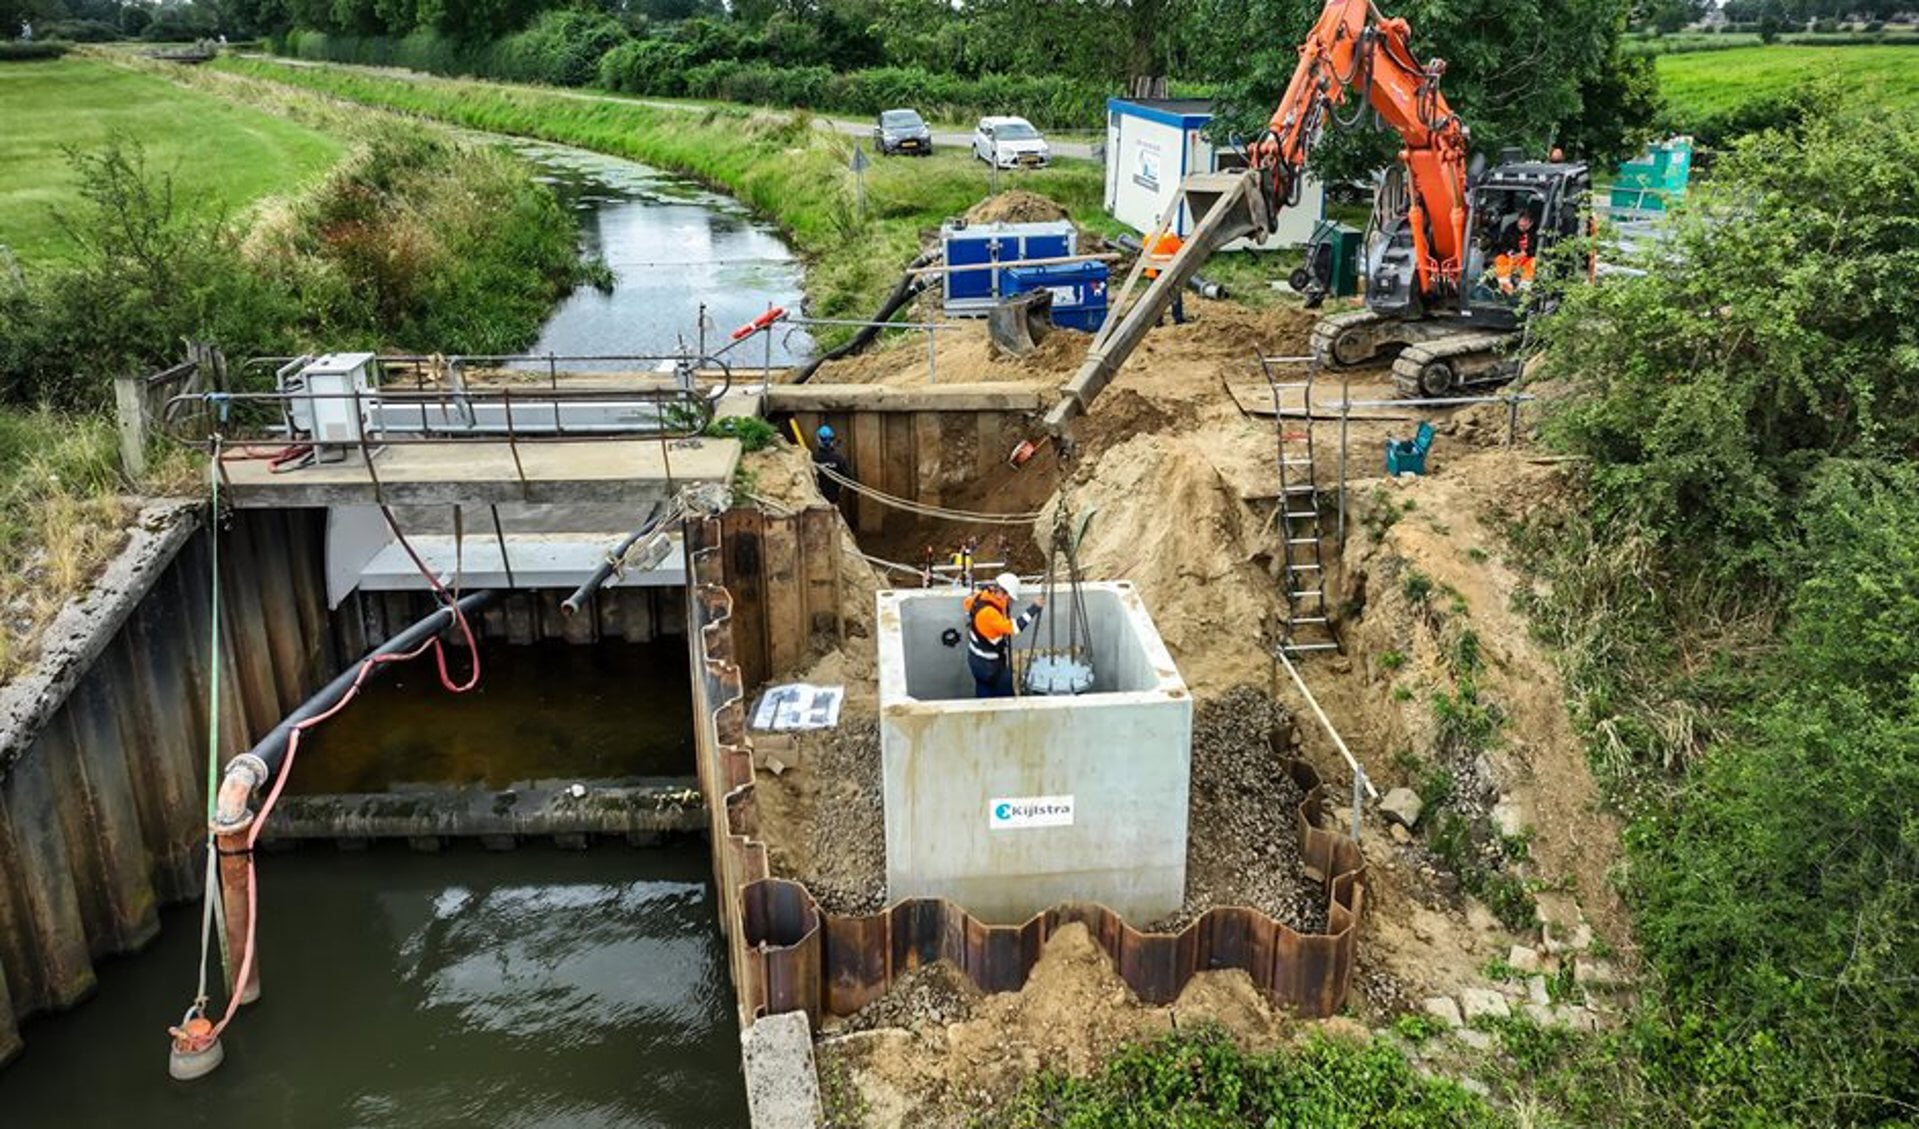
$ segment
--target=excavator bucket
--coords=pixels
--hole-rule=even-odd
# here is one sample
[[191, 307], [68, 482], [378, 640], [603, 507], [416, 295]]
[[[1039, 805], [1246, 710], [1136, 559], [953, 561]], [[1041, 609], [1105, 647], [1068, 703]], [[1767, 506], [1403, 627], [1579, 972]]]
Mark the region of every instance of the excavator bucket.
[[1050, 315], [1051, 293], [1045, 290], [1034, 290], [1003, 299], [988, 312], [989, 339], [997, 350], [1010, 356], [1022, 356], [1032, 352], [1053, 326]]

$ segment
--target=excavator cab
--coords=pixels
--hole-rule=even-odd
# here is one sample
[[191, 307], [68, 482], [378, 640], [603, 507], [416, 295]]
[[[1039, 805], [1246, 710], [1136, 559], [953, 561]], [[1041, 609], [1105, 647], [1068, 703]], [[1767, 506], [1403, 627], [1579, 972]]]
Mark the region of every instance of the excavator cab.
[[1515, 329], [1530, 312], [1550, 305], [1553, 296], [1544, 256], [1563, 238], [1577, 235], [1585, 223], [1591, 179], [1585, 164], [1516, 161], [1508, 159], [1479, 177], [1470, 192], [1467, 254], [1461, 275], [1460, 316], [1489, 329]]

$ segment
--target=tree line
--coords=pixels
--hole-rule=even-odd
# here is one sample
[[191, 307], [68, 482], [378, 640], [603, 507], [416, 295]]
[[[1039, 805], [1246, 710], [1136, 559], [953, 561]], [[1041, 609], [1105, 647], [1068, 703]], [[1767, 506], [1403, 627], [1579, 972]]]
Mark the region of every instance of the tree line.
[[[235, 34], [271, 36], [288, 53], [341, 61], [387, 63], [446, 73], [864, 113], [891, 98], [931, 113], [1021, 112], [1044, 126], [1098, 127], [1107, 96], [1169, 81], [1173, 92], [1216, 98], [1219, 141], [1250, 140], [1263, 128], [1297, 61], [1297, 47], [1319, 6], [1306, 0], [977, 0], [958, 7], [945, 0], [733, 0], [612, 0], [556, 7], [547, 0], [219, 0]], [[1632, 0], [1482, 0], [1466, 7], [1441, 0], [1399, 0], [1389, 11], [1411, 21], [1419, 54], [1447, 59], [1445, 91], [1483, 149], [1514, 145], [1541, 155], [1552, 145], [1605, 163], [1643, 142], [1658, 105], [1651, 63], [1622, 52]], [[1395, 148], [1392, 138], [1363, 128], [1330, 140], [1318, 165], [1336, 175], [1382, 164]]]

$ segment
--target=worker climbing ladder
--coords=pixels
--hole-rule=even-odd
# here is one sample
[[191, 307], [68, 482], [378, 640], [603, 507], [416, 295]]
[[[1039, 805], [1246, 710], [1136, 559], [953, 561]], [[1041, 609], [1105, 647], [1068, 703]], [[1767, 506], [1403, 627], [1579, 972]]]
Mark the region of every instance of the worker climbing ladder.
[[[1273, 396], [1277, 442], [1278, 497], [1277, 522], [1282, 544], [1280, 583], [1285, 597], [1276, 645], [1292, 656], [1339, 649], [1326, 600], [1321, 498], [1316, 475], [1312, 394], [1317, 365], [1310, 357], [1259, 356], [1259, 364]], [[1304, 368], [1304, 379], [1282, 381], [1280, 369]]]

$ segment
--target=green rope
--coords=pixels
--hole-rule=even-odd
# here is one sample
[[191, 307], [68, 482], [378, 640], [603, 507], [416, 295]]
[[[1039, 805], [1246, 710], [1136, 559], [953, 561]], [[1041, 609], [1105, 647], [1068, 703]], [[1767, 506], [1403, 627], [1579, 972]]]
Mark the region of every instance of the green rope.
[[222, 603], [219, 549], [221, 437], [216, 434], [212, 440], [209, 470], [211, 501], [207, 528], [211, 563], [211, 607], [209, 619], [210, 673], [208, 688], [207, 810], [207, 865], [204, 895], [203, 930], [197, 1006], [203, 1007], [206, 1001], [210, 942], [217, 935], [227, 990], [233, 993], [235, 970], [226, 935], [218, 871], [217, 846], [212, 829], [217, 812], [217, 796], [220, 783], [220, 708], [219, 693], [222, 673], [220, 627]]
[[219, 441], [217, 437], [213, 441], [209, 473], [211, 488], [210, 518], [208, 527], [212, 566], [211, 582], [212, 604], [209, 622], [211, 654], [209, 692], [207, 823], [210, 829], [217, 812], [217, 794], [219, 770], [220, 717], [218, 695], [221, 673], [219, 628], [221, 605], [218, 528], [220, 512], [219, 477]]

